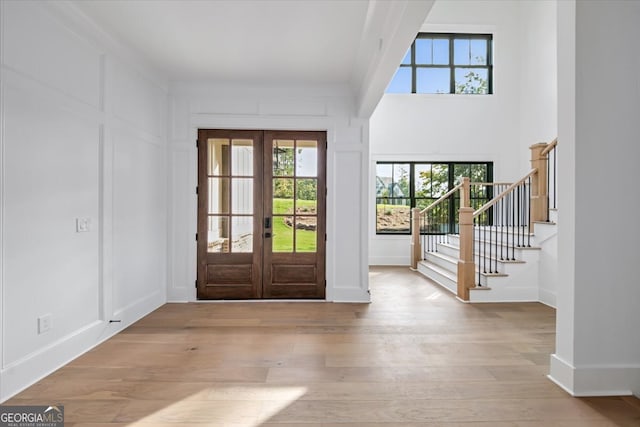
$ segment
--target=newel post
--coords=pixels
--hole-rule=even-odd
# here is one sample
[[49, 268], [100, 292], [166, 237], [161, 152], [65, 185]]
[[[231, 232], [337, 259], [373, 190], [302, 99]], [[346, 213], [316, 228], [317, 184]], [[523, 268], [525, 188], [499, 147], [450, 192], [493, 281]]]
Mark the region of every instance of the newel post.
[[420, 208], [412, 208], [411, 211], [412, 226], [411, 243], [411, 268], [415, 270], [421, 258], [420, 226]]
[[470, 178], [468, 177], [463, 177], [462, 180], [461, 194], [460, 201], [460, 207], [470, 207]]
[[475, 267], [473, 251], [473, 240], [474, 236], [473, 223], [473, 209], [469, 207], [461, 207], [459, 210], [459, 225], [460, 247], [460, 252], [457, 270], [457, 296], [462, 300], [469, 301], [469, 289], [475, 287]]
[[547, 182], [548, 177], [547, 164], [548, 154], [542, 151], [547, 147], [547, 143], [538, 143], [530, 146], [531, 154], [531, 167], [538, 171], [532, 176], [531, 189], [531, 218], [530, 231], [533, 231], [535, 221], [546, 221], [548, 217], [548, 205]]

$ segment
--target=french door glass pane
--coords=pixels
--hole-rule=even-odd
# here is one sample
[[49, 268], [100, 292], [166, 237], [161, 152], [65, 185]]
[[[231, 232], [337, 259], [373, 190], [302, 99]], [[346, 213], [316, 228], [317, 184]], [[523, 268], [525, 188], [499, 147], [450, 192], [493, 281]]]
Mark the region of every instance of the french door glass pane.
[[303, 217], [298, 216], [296, 219], [296, 231], [295, 229], [296, 237], [296, 252], [316, 252], [317, 248], [317, 219], [315, 216]]
[[273, 178], [273, 215], [282, 214], [293, 214], [294, 194], [294, 179], [288, 178]]
[[253, 144], [253, 140], [234, 139], [232, 142], [232, 164], [231, 173], [235, 176], [253, 176], [253, 165], [254, 159]]
[[234, 216], [232, 219], [232, 252], [237, 253], [249, 253], [253, 252], [253, 216]]
[[293, 252], [293, 216], [273, 216], [273, 231], [272, 238], [273, 252]]
[[294, 151], [294, 140], [274, 140], [273, 145], [273, 177], [286, 176], [294, 176], [294, 164], [295, 160]]
[[317, 177], [317, 155], [318, 151], [317, 146], [317, 141], [310, 141], [298, 140], [296, 144], [296, 176], [301, 177]]
[[229, 218], [225, 216], [208, 216], [208, 223], [207, 251], [213, 253], [229, 252], [228, 235], [229, 237]]
[[307, 215], [312, 214], [316, 214], [317, 198], [317, 179], [296, 179], [296, 214], [303, 214]]
[[230, 203], [229, 178], [209, 178], [208, 211], [209, 214], [228, 214], [229, 212]]
[[228, 176], [230, 172], [230, 156], [229, 145], [230, 141], [227, 139], [212, 138], [207, 140], [208, 148], [208, 175], [212, 175], [221, 176], [221, 175]]
[[232, 214], [253, 214], [253, 178], [232, 178]]

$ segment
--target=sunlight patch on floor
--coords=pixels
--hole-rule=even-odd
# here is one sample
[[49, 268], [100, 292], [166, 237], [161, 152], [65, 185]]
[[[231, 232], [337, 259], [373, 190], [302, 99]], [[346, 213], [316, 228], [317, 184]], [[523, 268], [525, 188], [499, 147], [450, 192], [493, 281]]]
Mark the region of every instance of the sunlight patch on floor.
[[258, 427], [307, 393], [307, 388], [296, 386], [286, 387], [230, 385], [232, 386], [212, 387], [206, 394], [198, 393], [165, 406], [129, 424], [130, 427], [147, 427], [154, 424], [173, 423], [210, 423], [214, 425], [238, 427]]
[[436, 291], [434, 292], [425, 298], [428, 300], [435, 300], [441, 297], [442, 295], [442, 293], [438, 291]]

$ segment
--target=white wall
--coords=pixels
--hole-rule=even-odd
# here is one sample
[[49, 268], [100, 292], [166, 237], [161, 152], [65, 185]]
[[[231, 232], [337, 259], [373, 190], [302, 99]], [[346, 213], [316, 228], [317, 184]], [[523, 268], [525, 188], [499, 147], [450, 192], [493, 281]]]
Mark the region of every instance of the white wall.
[[[552, 140], [555, 136], [556, 121], [555, 92], [555, 1], [532, 2], [526, 1], [436, 1], [429, 14], [421, 32], [449, 32], [492, 33], [494, 37], [494, 94], [489, 96], [420, 94], [385, 94], [370, 120], [371, 162], [369, 182], [375, 181], [375, 162], [380, 160], [403, 161], [494, 161], [494, 180], [499, 181], [511, 181], [524, 175], [530, 168], [528, 147], [535, 142]], [[371, 187], [369, 208], [370, 264], [409, 265], [409, 247], [407, 236], [375, 236], [375, 189]]]
[[[4, 2], [0, 2], [1, 65], [0, 153], [0, 261], [1, 324], [0, 402], [6, 399], [161, 305], [166, 300], [166, 89], [161, 79], [130, 58], [129, 54], [68, 5], [50, 2]], [[49, 314], [53, 327], [39, 335], [37, 318]], [[76, 218], [89, 218], [89, 232], [76, 233]], [[108, 324], [109, 319], [120, 319], [122, 323]]]
[[557, 106], [558, 102], [557, 83], [557, 0], [536, 0], [534, 1], [519, 1], [520, 13], [520, 76], [519, 96], [520, 100], [519, 159], [519, 170], [523, 172], [530, 170], [530, 154], [528, 148], [533, 144], [540, 142], [550, 142], [557, 137], [558, 128], [557, 119]]
[[[640, 62], [636, 41], [640, 38], [640, 2], [604, 1], [582, 2], [559, 2], [559, 135], [563, 151], [559, 158], [561, 175], [559, 194], [561, 198], [559, 246], [561, 284], [558, 291], [557, 348], [551, 359], [551, 378], [574, 395], [622, 395], [640, 392], [640, 342], [638, 338], [640, 289], [637, 278], [638, 244], [640, 233], [638, 218], [640, 202], [636, 196], [637, 161], [640, 157], [640, 148], [637, 143], [640, 133], [640, 82], [637, 72]], [[605, 195], [613, 209], [598, 207], [594, 202], [594, 194]], [[608, 218], [614, 218], [619, 227], [611, 227]]]
[[197, 197], [195, 193], [197, 178], [196, 140], [198, 128], [307, 130], [326, 130], [328, 143], [327, 162], [327, 279], [326, 300], [369, 302], [367, 262], [367, 224], [363, 219], [367, 211], [368, 143], [368, 120], [354, 118], [353, 97], [347, 87], [338, 86], [285, 88], [279, 87], [176, 83], [171, 86], [170, 171], [171, 175], [169, 241], [170, 254], [169, 289], [169, 301], [195, 301], [196, 257], [196, 241]]

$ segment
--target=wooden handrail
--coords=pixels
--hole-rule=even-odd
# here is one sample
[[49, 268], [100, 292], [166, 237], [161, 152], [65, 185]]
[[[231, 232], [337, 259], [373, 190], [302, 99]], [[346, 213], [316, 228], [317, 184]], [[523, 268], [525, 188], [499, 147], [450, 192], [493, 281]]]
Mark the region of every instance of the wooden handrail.
[[506, 185], [510, 185], [513, 183], [511, 182], [470, 182], [470, 185], [480, 185], [489, 186]]
[[546, 155], [547, 154], [556, 147], [558, 143], [558, 139], [556, 137], [552, 142], [548, 144], [546, 148], [542, 150], [540, 154], [542, 155]]
[[420, 214], [424, 214], [425, 213], [429, 210], [441, 203], [450, 196], [457, 191], [463, 186], [463, 183], [460, 183], [437, 200], [422, 210], [421, 209]]
[[478, 216], [496, 204], [500, 200], [501, 200], [509, 193], [515, 188], [523, 183], [527, 179], [533, 175], [537, 173], [537, 169], [533, 169], [518, 181], [512, 184], [497, 196], [475, 211], [474, 210], [473, 216], [474, 218]]

